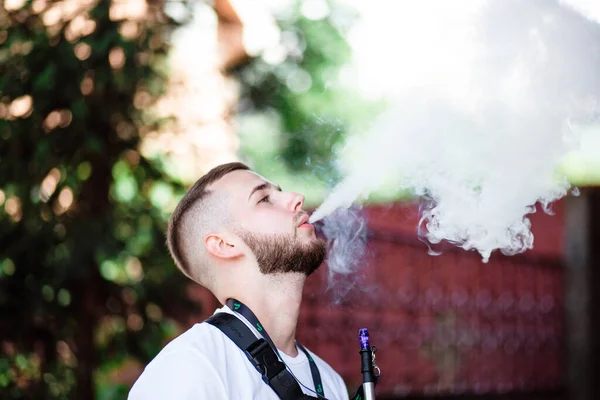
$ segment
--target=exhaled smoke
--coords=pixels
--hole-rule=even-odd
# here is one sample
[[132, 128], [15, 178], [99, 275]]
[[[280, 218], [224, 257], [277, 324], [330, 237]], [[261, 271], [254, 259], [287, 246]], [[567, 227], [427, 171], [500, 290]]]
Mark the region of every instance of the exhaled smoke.
[[585, 17], [592, 21], [600, 23], [600, 3], [596, 0], [560, 0], [560, 3], [576, 11]]
[[350, 290], [353, 290], [356, 283], [354, 277], [342, 284], [334, 285], [338, 281], [333, 279], [338, 274], [348, 274], [356, 272], [362, 267], [364, 253], [366, 248], [367, 240], [367, 227], [365, 221], [360, 214], [361, 210], [357, 207], [351, 207], [347, 208], [339, 208], [324, 219], [324, 223], [322, 231], [328, 242], [327, 254], [328, 274], [329, 289], [333, 289], [333, 298], [335, 302], [345, 297]]
[[[385, 184], [412, 190], [427, 201], [422, 208], [421, 227], [426, 238], [433, 243], [446, 240], [467, 249], [478, 250], [485, 262], [496, 248], [507, 254], [516, 254], [532, 248], [534, 240], [527, 215], [535, 211], [536, 202], [546, 206], [565, 195], [571, 187], [568, 181], [558, 173], [559, 162], [577, 141], [577, 126], [589, 122], [597, 112], [596, 101], [600, 94], [600, 26], [559, 4], [544, 0], [466, 1], [467, 8], [444, 8], [444, 15], [429, 18], [444, 1], [399, 2], [406, 9], [394, 11], [399, 25], [406, 24], [408, 30], [400, 37], [381, 38], [389, 45], [390, 63], [396, 62], [396, 76], [388, 77], [400, 95], [367, 133], [353, 136], [348, 142], [338, 165], [346, 176], [310, 218], [314, 222], [365, 197]], [[422, 36], [427, 38], [422, 46], [416, 45]]]

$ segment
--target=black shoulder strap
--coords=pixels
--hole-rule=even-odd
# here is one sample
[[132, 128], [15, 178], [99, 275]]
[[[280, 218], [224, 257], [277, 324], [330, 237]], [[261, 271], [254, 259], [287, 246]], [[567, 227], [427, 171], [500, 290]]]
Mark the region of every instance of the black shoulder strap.
[[[267, 332], [251, 309], [240, 301], [233, 298], [228, 298], [225, 304], [232, 310], [237, 312], [241, 317], [245, 319], [253, 326], [257, 329], [261, 337], [267, 342], [278, 357], [283, 361], [275, 345]], [[325, 399], [324, 391], [319, 370], [314, 360], [309, 353], [300, 343], [296, 341], [296, 346], [303, 351], [308, 359], [315, 390], [315, 392], [298, 381], [291, 371], [289, 371], [296, 381], [302, 386], [316, 394], [318, 398]]]
[[304, 394], [297, 382], [279, 359], [269, 344], [262, 338], [258, 339], [246, 325], [235, 316], [228, 313], [221, 312], [212, 316], [204, 321], [218, 328], [244, 352], [248, 359], [261, 375], [264, 382], [271, 387], [281, 400], [315, 399], [312, 397]]
[[311, 371], [317, 394], [323, 398], [325, 398], [323, 388], [321, 377], [315, 362], [312, 357], [308, 351], [300, 342], [296, 341], [296, 344], [299, 349], [304, 352], [309, 361], [309, 364]]

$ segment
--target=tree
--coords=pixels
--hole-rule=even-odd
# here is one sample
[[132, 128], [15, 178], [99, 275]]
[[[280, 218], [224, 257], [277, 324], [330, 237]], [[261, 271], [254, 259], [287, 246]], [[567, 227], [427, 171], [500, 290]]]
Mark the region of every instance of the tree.
[[164, 64], [169, 33], [179, 24], [165, 15], [162, 2], [72, 1], [55, 2], [31, 1], [8, 10], [0, 8], [0, 203], [0, 332], [3, 344], [0, 359], [0, 390], [4, 398], [64, 398], [91, 399], [95, 397], [94, 370], [101, 371], [132, 357], [147, 363], [173, 331], [173, 321], [163, 316], [165, 307], [181, 310], [192, 306], [180, 290], [184, 278], [174, 269], [164, 245], [164, 234], [169, 208], [183, 189], [182, 184], [164, 173], [160, 161], [150, 163], [138, 153], [138, 140], [161, 123], [145, 111], [164, 90], [165, 72]]
[[[252, 163], [256, 170], [283, 184], [293, 184], [295, 189], [306, 194], [308, 204], [313, 206], [319, 203], [327, 193], [328, 188], [340, 179], [334, 163], [337, 156], [336, 149], [342, 145], [351, 128], [358, 129], [371, 121], [372, 115], [380, 110], [381, 104], [364, 99], [344, 82], [343, 69], [352, 58], [351, 48], [346, 39], [347, 30], [351, 27], [357, 16], [352, 9], [335, 1], [319, 2], [299, 2], [275, 15], [281, 31], [281, 39], [276, 47], [265, 52], [233, 70], [241, 84], [240, 134], [242, 138], [242, 152]], [[308, 3], [320, 5], [317, 9], [309, 9]]]
[[[186, 20], [174, 21], [165, 14], [165, 3], [159, 0], [121, 1], [77, 0], [47, 1], [4, 2], [13, 8], [0, 10], [0, 344], [0, 392], [3, 398], [57, 398], [82, 399], [123, 397], [128, 387], [111, 384], [110, 374], [133, 359], [142, 365], [155, 356], [166, 341], [178, 332], [177, 321], [194, 308], [183, 290], [186, 280], [173, 266], [163, 241], [168, 216], [186, 187], [168, 171], [167, 157], [146, 158], [138, 152], [140, 141], [171, 120], [159, 119], [149, 109], [165, 91], [168, 71], [166, 59], [171, 31]], [[351, 17], [345, 10], [334, 8], [327, 18], [313, 19], [303, 16], [298, 7], [279, 19], [285, 45], [292, 49], [281, 63], [267, 62], [268, 57], [255, 58], [234, 71], [242, 83], [242, 116], [277, 114], [281, 122], [272, 156], [256, 143], [243, 138], [244, 153], [255, 156], [257, 170], [270, 175], [283, 164], [288, 177], [322, 171], [310, 184], [330, 177], [334, 145], [341, 142], [349, 124], [370, 111], [334, 82], [350, 53], [342, 34], [344, 18]], [[182, 0], [178, 2], [189, 13], [191, 2]]]

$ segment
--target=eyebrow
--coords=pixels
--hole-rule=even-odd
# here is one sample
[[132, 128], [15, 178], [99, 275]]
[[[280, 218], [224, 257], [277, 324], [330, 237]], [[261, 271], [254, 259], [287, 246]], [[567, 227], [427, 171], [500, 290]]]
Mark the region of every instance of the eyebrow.
[[255, 192], [271, 187], [277, 189], [278, 191], [282, 191], [281, 187], [280, 186], [276, 186], [268, 182], [264, 182], [254, 187], [250, 193], [248, 200], [253, 196]]

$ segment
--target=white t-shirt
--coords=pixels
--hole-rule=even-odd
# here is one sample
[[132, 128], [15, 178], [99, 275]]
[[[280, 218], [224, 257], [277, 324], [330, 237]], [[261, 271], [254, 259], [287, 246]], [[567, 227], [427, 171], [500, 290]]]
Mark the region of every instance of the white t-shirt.
[[[259, 373], [250, 362], [240, 348], [217, 328], [207, 323], [198, 323], [166, 345], [146, 367], [130, 391], [128, 400], [182, 400], [215, 399], [248, 400], [252, 399], [277, 400], [278, 396], [262, 379]], [[345, 400], [349, 398], [347, 389], [341, 377], [324, 361], [313, 353], [309, 351], [318, 367], [321, 377], [325, 396], [329, 400]], [[315, 390], [308, 359], [300, 349], [296, 357], [290, 357], [280, 351], [283, 360], [300, 382], [312, 390]], [[237, 313], [225, 306], [214, 312]], [[243, 318], [239, 318], [259, 337], [258, 332]], [[316, 397], [316, 395], [301, 385], [303, 392]]]

